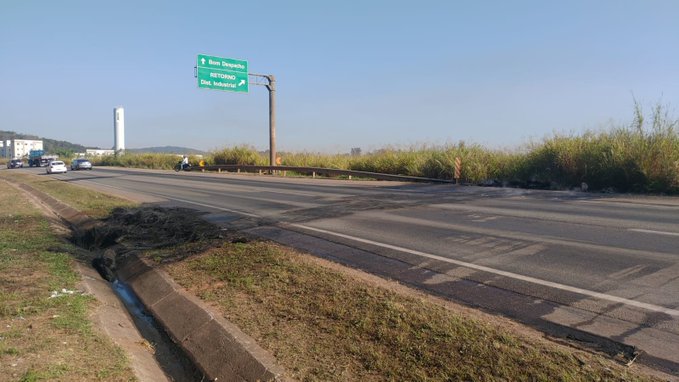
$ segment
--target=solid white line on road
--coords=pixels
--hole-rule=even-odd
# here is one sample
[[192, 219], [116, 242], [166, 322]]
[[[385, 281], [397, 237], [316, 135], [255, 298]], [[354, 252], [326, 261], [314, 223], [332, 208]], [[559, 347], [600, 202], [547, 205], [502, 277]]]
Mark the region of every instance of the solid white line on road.
[[674, 232], [658, 231], [652, 230], [631, 228], [627, 230], [637, 232], [654, 234], [672, 236], [679, 236], [679, 233]]
[[622, 304], [679, 317], [679, 310], [664, 307], [652, 304], [637, 301], [615, 296], [580, 288], [535, 278], [471, 263], [461, 261], [419, 251], [379, 242], [308, 226], [299, 224], [289, 224], [290, 226], [360, 242], [367, 244], [411, 254], [418, 256], [445, 262], [498, 275], [557, 289], [580, 294]]
[[258, 215], [249, 213], [225, 208], [208, 204], [191, 201], [174, 197], [166, 196], [161, 194], [151, 193], [155, 195], [161, 196], [170, 200], [179, 201], [179, 202], [191, 204], [200, 206], [219, 210], [238, 214], [250, 217], [256, 218], [260, 218], [262, 216]]

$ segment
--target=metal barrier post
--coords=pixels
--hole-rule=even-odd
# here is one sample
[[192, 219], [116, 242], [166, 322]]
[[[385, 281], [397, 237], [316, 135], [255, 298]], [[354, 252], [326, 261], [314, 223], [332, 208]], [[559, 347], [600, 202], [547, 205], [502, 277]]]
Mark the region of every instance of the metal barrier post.
[[454, 173], [455, 183], [458, 185], [461, 177], [461, 159], [460, 157], [456, 157], [455, 160], [455, 166]]

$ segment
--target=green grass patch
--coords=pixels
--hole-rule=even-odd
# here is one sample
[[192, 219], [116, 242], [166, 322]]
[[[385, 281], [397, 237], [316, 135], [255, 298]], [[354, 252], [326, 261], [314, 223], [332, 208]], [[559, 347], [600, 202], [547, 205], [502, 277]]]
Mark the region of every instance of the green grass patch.
[[25, 183], [65, 203], [89, 216], [96, 218], [101, 218], [109, 215], [113, 209], [120, 207], [129, 207], [135, 205], [134, 203], [114, 196], [95, 191], [66, 182], [61, 181], [50, 177], [27, 174], [11, 173], [4, 171], [0, 173], [0, 179], [5, 178], [16, 183]]
[[198, 257], [168, 266], [170, 273], [178, 282], [202, 298], [221, 307], [223, 314], [272, 353], [295, 379], [307, 381], [448, 381], [466, 380], [473, 381], [512, 380], [553, 381], [645, 380], [623, 367], [603, 358], [533, 338], [526, 338], [490, 323], [454, 312], [428, 300], [401, 294], [376, 286], [323, 266], [303, 255], [268, 242], [234, 243], [210, 250]]
[[[133, 380], [134, 376], [124, 356], [109, 340], [94, 331], [88, 316], [96, 301], [76, 288], [81, 276], [75, 271], [71, 253], [76, 250], [54, 234], [48, 222], [19, 191], [0, 180], [0, 202], [4, 207], [0, 213], [0, 339], [0, 380], [27, 381], [68, 380], [111, 380], [120, 381]], [[99, 370], [110, 370], [109, 377], [104, 378], [98, 377]]]

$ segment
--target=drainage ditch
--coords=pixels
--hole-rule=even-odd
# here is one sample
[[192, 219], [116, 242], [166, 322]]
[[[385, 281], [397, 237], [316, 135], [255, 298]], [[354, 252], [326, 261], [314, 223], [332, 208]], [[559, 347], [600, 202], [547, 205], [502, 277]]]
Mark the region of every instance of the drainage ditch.
[[204, 376], [185, 354], [182, 349], [179, 348], [156, 322], [153, 317], [146, 312], [144, 307], [131, 289], [125, 284], [117, 280], [112, 283], [112, 287], [132, 317], [136, 327], [144, 338], [154, 348], [154, 356], [161, 369], [165, 372], [167, 377], [173, 381], [201, 381], [205, 380]]
[[[153, 350], [154, 358], [169, 379], [173, 381], [204, 381], [205, 376], [146, 309], [144, 305], [128, 285], [117, 277], [116, 266], [122, 256], [126, 256], [131, 252], [143, 249], [162, 249], [190, 243], [196, 243], [219, 237], [219, 229], [201, 220], [197, 211], [182, 209], [140, 208], [116, 209], [109, 218], [83, 232], [76, 230], [72, 239], [76, 245], [88, 251], [93, 258], [92, 265], [105, 280], [109, 281], [111, 287], [130, 314], [137, 329]], [[175, 261], [191, 254], [189, 253], [177, 254], [168, 252], [162, 257], [164, 261]]]

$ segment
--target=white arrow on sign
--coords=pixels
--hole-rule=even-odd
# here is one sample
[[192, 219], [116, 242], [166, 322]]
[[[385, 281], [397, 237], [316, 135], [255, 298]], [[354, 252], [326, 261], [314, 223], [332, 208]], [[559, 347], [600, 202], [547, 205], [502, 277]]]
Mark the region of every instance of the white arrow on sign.
[[204, 66], [205, 62], [205, 58], [201, 58], [201, 62]]
[[245, 80], [241, 80], [238, 85], [239, 86], [241, 86], [245, 84]]

